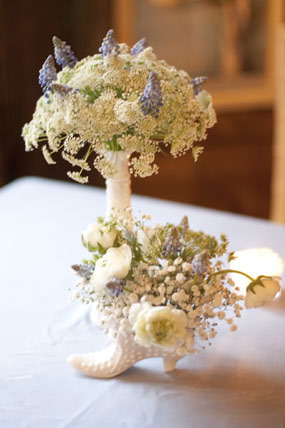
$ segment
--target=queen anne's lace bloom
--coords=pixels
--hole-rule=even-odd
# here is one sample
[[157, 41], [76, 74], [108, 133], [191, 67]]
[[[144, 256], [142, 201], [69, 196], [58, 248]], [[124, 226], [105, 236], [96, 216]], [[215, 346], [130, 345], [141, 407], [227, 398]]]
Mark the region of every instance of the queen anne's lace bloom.
[[[108, 160], [107, 152], [122, 150], [132, 154], [129, 163], [131, 173], [145, 177], [157, 172], [159, 167], [154, 163], [155, 155], [163, 145], [169, 147], [171, 154], [175, 157], [183, 154], [190, 149], [195, 160], [202, 151], [200, 144], [206, 137], [207, 129], [215, 124], [216, 118], [210, 95], [204, 89], [195, 95], [192, 87], [203, 84], [201, 80], [193, 79], [185, 72], [177, 70], [165, 62], [157, 59], [151, 47], [147, 47], [144, 38], [135, 44], [130, 51], [127, 45], [116, 42], [113, 30], [109, 30], [100, 49], [100, 53], [77, 61], [70, 47], [58, 38], [54, 36], [55, 54], [56, 60], [63, 68], [57, 73], [52, 55], [48, 57], [40, 72], [40, 81], [45, 97], [40, 97], [32, 121], [24, 126], [22, 134], [25, 140], [26, 150], [31, 150], [45, 144], [44, 155], [50, 160], [47, 149], [55, 154], [62, 151], [62, 157], [76, 169], [67, 174], [78, 182], [87, 182], [87, 177], [81, 177], [81, 173], [88, 169], [87, 164], [97, 167], [106, 179], [115, 173]], [[71, 142], [75, 140], [78, 150], [73, 149]], [[53, 162], [57, 159], [53, 156]]]

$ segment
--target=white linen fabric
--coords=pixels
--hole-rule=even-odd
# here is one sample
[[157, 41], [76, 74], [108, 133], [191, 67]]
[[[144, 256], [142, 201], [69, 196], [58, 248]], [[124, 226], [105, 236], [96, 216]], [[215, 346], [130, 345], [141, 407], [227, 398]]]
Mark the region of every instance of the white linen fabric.
[[[86, 251], [81, 245], [81, 231], [105, 210], [105, 195], [102, 189], [35, 178], [23, 178], [0, 189], [0, 253], [0, 341], [0, 428], [111, 428], [142, 428], [146, 427], [165, 428], [226, 428], [280, 428], [285, 426], [285, 299], [283, 290], [280, 297], [263, 308], [244, 311], [238, 322], [238, 332], [229, 332], [229, 326], [223, 323], [218, 327], [218, 335], [212, 344], [198, 354], [181, 359], [173, 373], [163, 373], [161, 359], [143, 360], [117, 378], [106, 380], [88, 378], [75, 372], [65, 361], [69, 354], [97, 351], [109, 341], [99, 329], [90, 322], [88, 308], [68, 299], [68, 289], [75, 281], [74, 272], [68, 267], [86, 257]], [[196, 207], [137, 196], [132, 196], [134, 211], [152, 215], [153, 223], [179, 222], [184, 215], [189, 215], [190, 227], [218, 235], [222, 232], [228, 233], [232, 251], [256, 247], [270, 247], [285, 259], [285, 227], [270, 222]]]

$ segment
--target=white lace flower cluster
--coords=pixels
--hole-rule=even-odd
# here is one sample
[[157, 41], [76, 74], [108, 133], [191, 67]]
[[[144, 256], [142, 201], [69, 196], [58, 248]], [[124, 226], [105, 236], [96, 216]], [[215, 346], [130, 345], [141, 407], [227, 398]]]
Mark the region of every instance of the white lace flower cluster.
[[[24, 126], [22, 134], [24, 138], [27, 152], [41, 146], [45, 158], [48, 163], [55, 163], [53, 156], [56, 152], [61, 152], [63, 158], [76, 168], [68, 173], [71, 178], [83, 183], [88, 181], [88, 172], [93, 166], [99, 170], [106, 179], [114, 173], [112, 166], [105, 155], [108, 151], [121, 150], [134, 153], [130, 160], [130, 170], [133, 174], [145, 177], [157, 172], [158, 167], [154, 163], [155, 155], [162, 145], [170, 147], [170, 153], [175, 157], [183, 154], [191, 148], [196, 161], [203, 148], [198, 143], [206, 138], [207, 129], [213, 126], [216, 120], [211, 97], [205, 90], [196, 91], [191, 78], [186, 72], [178, 70], [164, 61], [157, 59], [151, 47], [142, 47], [132, 53], [126, 44], [117, 44], [118, 48], [104, 55], [97, 54], [83, 59], [72, 66], [66, 65], [57, 75], [52, 87], [57, 88], [63, 87], [69, 89], [59, 92], [50, 90], [48, 97], [42, 96], [38, 101], [32, 121]], [[148, 87], [146, 98], [152, 100], [150, 75], [155, 82], [155, 89], [161, 99], [158, 112], [153, 112], [142, 105], [143, 96]]]
[[[116, 219], [106, 220], [99, 218], [83, 232], [82, 239], [91, 256], [84, 264], [74, 266], [80, 278], [75, 289], [71, 295], [72, 299], [79, 299], [84, 303], [93, 303], [100, 315], [100, 322], [104, 332], [115, 338], [119, 331], [133, 334], [135, 342], [144, 346], [155, 346], [175, 350], [179, 356], [197, 351], [197, 342], [209, 342], [216, 337], [218, 321], [225, 320], [232, 332], [237, 329], [234, 318], [240, 318], [243, 307], [240, 303], [244, 298], [228, 275], [231, 269], [223, 269], [221, 258], [227, 251], [228, 242], [226, 237], [222, 234], [219, 240], [200, 231], [196, 232], [189, 228], [188, 220], [185, 216], [179, 225], [168, 224], [164, 227], [158, 225], [152, 229], [143, 221], [135, 221], [135, 229], [131, 229], [127, 222]], [[277, 278], [259, 277], [249, 285], [245, 303], [247, 307], [256, 307], [273, 298], [280, 288]], [[228, 260], [233, 259], [233, 253], [228, 253]]]

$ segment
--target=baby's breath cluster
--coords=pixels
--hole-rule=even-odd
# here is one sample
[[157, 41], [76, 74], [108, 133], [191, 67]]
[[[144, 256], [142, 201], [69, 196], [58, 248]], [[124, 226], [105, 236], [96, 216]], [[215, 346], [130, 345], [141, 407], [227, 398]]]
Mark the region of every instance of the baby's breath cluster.
[[[82, 303], [93, 303], [100, 315], [100, 322], [104, 331], [114, 338], [119, 331], [134, 335], [135, 341], [144, 346], [153, 345], [166, 348], [175, 348], [178, 355], [196, 352], [199, 345], [203, 342], [210, 342], [216, 335], [218, 322], [222, 320], [228, 324], [231, 331], [237, 330], [233, 319], [240, 316], [242, 308], [240, 302], [243, 298], [222, 265], [221, 259], [227, 252], [228, 241], [224, 235], [217, 239], [200, 231], [196, 232], [190, 228], [186, 216], [178, 225], [168, 224], [164, 227], [160, 225], [153, 227], [147, 226], [147, 216], [140, 221], [136, 221], [135, 226], [131, 228], [127, 221], [113, 218], [108, 220], [100, 218], [83, 232], [81, 240], [90, 253], [90, 257], [81, 264], [72, 266], [80, 277], [75, 289], [71, 294], [71, 299], [80, 299]], [[234, 256], [230, 253], [229, 258]]]
[[[130, 158], [130, 170], [133, 174], [145, 177], [157, 172], [157, 167], [154, 163], [155, 155], [163, 146], [168, 146], [172, 155], [176, 157], [191, 149], [195, 160], [202, 151], [201, 143], [206, 137], [207, 129], [215, 124], [216, 118], [210, 95], [202, 87], [205, 78], [191, 78], [186, 72], [178, 70], [164, 61], [156, 58], [152, 48], [148, 47], [145, 39], [140, 40], [131, 49], [125, 44], [117, 44], [114, 33], [111, 29], [104, 39], [98, 54], [93, 55], [78, 61], [70, 47], [57, 37], [53, 38], [55, 53], [47, 58], [40, 72], [40, 82], [44, 95], [38, 100], [32, 121], [24, 126], [22, 134], [24, 138], [27, 151], [40, 147], [47, 162], [51, 164], [55, 163], [54, 155], [60, 152], [65, 160], [71, 164], [74, 169], [67, 174], [72, 178], [82, 183], [88, 180], [88, 173], [94, 165], [108, 179], [114, 172], [105, 156], [110, 151], [125, 151], [134, 155]], [[57, 72], [55, 61], [62, 69]]]

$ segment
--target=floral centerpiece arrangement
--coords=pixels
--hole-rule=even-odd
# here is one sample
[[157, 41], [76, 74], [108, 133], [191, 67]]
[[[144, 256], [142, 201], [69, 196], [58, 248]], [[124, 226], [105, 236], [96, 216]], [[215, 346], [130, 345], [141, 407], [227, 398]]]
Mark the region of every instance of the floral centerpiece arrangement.
[[[92, 304], [92, 317], [111, 338], [109, 349], [91, 354], [70, 356], [68, 362], [74, 367], [90, 376], [107, 377], [118, 375], [140, 359], [156, 356], [163, 358], [165, 371], [173, 370], [177, 361], [185, 355], [197, 352], [197, 347], [215, 337], [217, 324], [221, 319], [228, 323], [231, 331], [237, 330], [233, 318], [240, 317], [244, 298], [228, 276], [231, 270], [224, 267], [222, 261], [227, 253], [229, 262], [235, 255], [227, 252], [228, 240], [223, 234], [219, 240], [202, 232], [192, 230], [185, 216], [179, 224], [148, 226], [146, 215], [140, 220], [133, 219], [130, 206], [130, 173], [144, 177], [158, 172], [158, 167], [154, 162], [156, 153], [167, 147], [174, 158], [191, 149], [195, 162], [203, 149], [200, 143], [206, 138], [207, 130], [217, 122], [211, 96], [202, 87], [205, 77], [192, 78], [186, 73], [156, 58], [152, 48], [147, 46], [145, 39], [140, 40], [131, 49], [125, 44], [116, 42], [113, 30], [109, 30], [97, 54], [78, 61], [68, 45], [57, 37], [53, 37], [55, 61], [63, 68], [57, 72], [53, 56], [49, 56], [41, 68], [39, 81], [44, 93], [38, 101], [32, 121], [24, 126], [23, 135], [27, 151], [40, 147], [47, 162], [54, 164], [57, 152], [73, 166], [68, 176], [81, 183], [87, 183], [92, 164], [106, 178], [107, 198], [106, 218], [99, 218], [82, 233], [82, 242], [89, 252], [87, 259], [73, 267], [80, 279], [70, 297]], [[245, 307], [256, 307], [272, 299], [280, 289], [279, 278], [261, 276], [255, 279], [239, 271], [249, 279]]]

